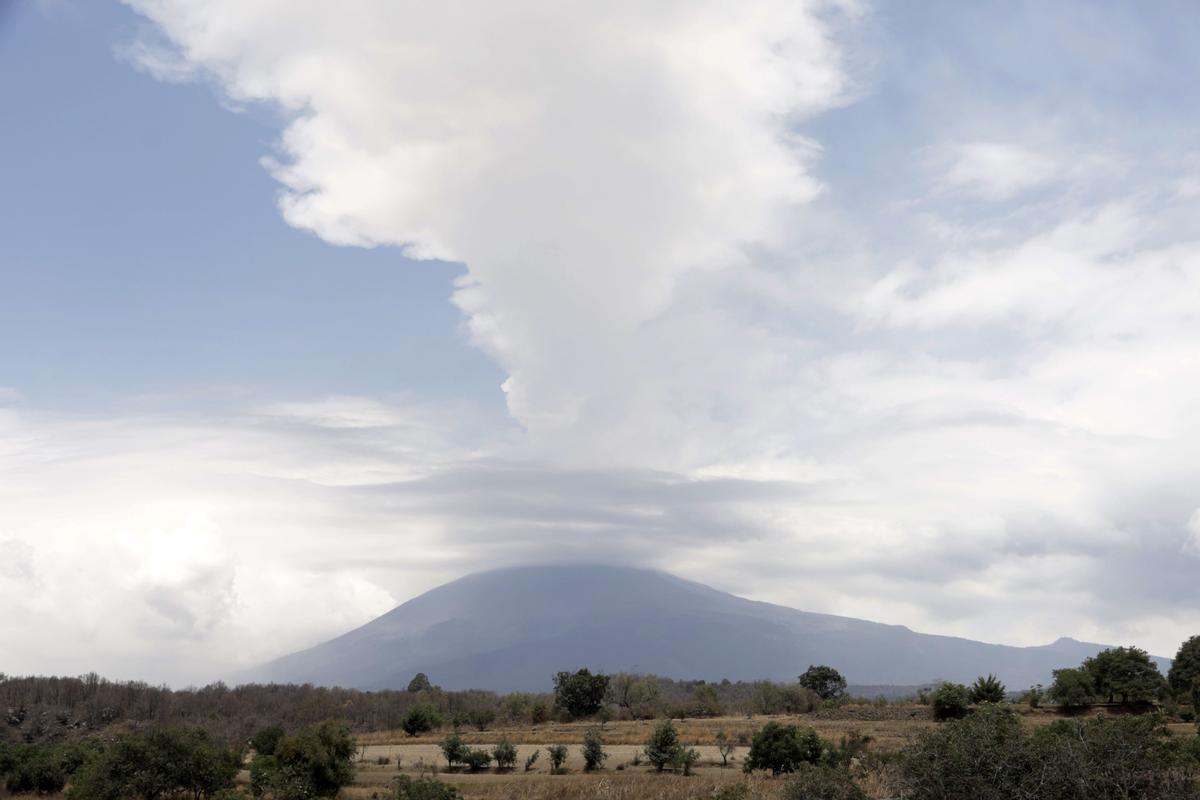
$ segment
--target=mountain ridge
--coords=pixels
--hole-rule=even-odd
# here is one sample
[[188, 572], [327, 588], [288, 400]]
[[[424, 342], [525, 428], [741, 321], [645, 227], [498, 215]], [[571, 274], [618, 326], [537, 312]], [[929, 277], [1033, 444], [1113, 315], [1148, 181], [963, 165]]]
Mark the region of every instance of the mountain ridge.
[[[811, 663], [827, 663], [839, 669], [853, 685], [920, 685], [939, 679], [967, 682], [982, 674], [995, 673], [1013, 689], [1050, 681], [1051, 669], [1074, 665], [1107, 646], [1063, 637], [1047, 645], [1019, 647], [914, 631], [907, 627], [807, 611], [740, 597], [660, 571], [623, 566], [562, 564], [505, 568], [466, 575], [409, 600], [368, 623], [308, 649], [284, 656], [240, 676], [255, 681], [299, 682], [367, 689], [403, 688], [414, 673], [424, 672], [447, 689], [481, 688], [502, 691], [545, 691], [554, 672], [586, 666], [595, 670], [647, 672], [680, 679], [791, 680]], [[1156, 657], [1161, 670], [1170, 662]]]

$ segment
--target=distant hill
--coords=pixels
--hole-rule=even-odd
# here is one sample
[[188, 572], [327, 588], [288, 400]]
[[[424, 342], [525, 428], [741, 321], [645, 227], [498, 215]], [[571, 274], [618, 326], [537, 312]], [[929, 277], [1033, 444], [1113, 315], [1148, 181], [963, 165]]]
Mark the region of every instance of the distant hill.
[[[940, 679], [968, 682], [981, 674], [996, 673], [1012, 690], [1050, 681], [1053, 668], [1076, 665], [1106, 646], [1062, 638], [1045, 646], [1015, 647], [914, 632], [905, 627], [815, 613], [745, 599], [657, 571], [607, 566], [543, 566], [506, 569], [474, 574], [426, 592], [361, 627], [315, 647], [278, 659], [238, 677], [243, 681], [304, 682], [366, 689], [403, 688], [419, 670], [447, 689], [482, 688], [500, 691], [546, 691], [555, 672], [586, 666], [603, 672], [634, 671], [682, 679], [792, 680], [811, 663], [834, 665], [853, 685], [914, 686]], [[1157, 659], [1164, 674], [1170, 661]]]

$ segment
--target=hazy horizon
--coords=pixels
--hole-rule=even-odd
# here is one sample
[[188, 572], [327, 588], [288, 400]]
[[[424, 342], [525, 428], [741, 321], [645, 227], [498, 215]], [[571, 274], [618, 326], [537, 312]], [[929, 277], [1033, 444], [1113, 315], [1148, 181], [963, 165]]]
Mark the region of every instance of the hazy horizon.
[[930, 3], [902, 6], [860, 0], [671, 0], [606, 4], [358, 2], [215, 0], [0, 1], [1, 191], [0, 374], [0, 673], [100, 674], [181, 685], [206, 682], [341, 634], [440, 584], [484, 569], [542, 562], [613, 563], [657, 569], [749, 599], [982, 641], [1034, 646], [1064, 638], [1136, 646], [1166, 657], [1200, 628], [1200, 415], [1200, 150], [1197, 146], [1200, 8], [1185, 2]]

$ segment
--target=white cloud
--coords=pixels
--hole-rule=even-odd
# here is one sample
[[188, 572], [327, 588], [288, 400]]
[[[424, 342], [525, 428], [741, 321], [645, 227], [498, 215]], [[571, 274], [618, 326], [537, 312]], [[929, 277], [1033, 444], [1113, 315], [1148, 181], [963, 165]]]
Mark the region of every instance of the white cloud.
[[1188, 536], [1183, 545], [1183, 552], [1196, 556], [1200, 556], [1200, 508], [1192, 513], [1187, 525]]
[[[897, 203], [868, 194], [845, 201], [834, 170], [823, 187], [813, 175], [827, 142], [802, 137], [807, 120], [848, 99], [843, 10], [806, 3], [612, 3], [599, 5], [358, 3], [351, 9], [318, 2], [133, 0], [170, 40], [181, 63], [213, 77], [234, 102], [273, 102], [289, 114], [272, 170], [282, 183], [285, 218], [337, 244], [405, 246], [414, 255], [462, 259], [470, 270], [454, 295], [476, 341], [507, 370], [507, 405], [520, 430], [488, 433], [453, 411], [350, 397], [285, 402], [224, 417], [66, 419], [0, 409], [0, 537], [22, 566], [0, 576], [5, 601], [27, 611], [0, 623], [6, 641], [27, 642], [24, 665], [77, 670], [78, 640], [105, 614], [114, 637], [89, 652], [129, 672], [169, 640], [199, 674], [231, 661], [250, 662], [347, 627], [438, 581], [480, 567], [557, 555], [638, 560], [766, 599], [976, 637], [1030, 643], [1068, 635], [1139, 643], [1167, 655], [1195, 622], [1194, 579], [1180, 555], [1179, 523], [1197, 508], [1200, 382], [1200, 249], [1192, 234], [1198, 199], [1129, 146], [1122, 169], [1089, 184], [1087, 170], [1018, 144], [1022, 131], [992, 123], [986, 138], [940, 129], [962, 109], [957, 97], [926, 139], [967, 142], [942, 154], [940, 187]], [[1011, 215], [974, 218], [960, 212], [962, 195], [1006, 200], [1053, 181], [1061, 194]], [[1076, 151], [1064, 128], [1053, 152]]]
[[944, 165], [939, 179], [942, 186], [994, 201], [1007, 200], [1028, 189], [1044, 184], [1057, 176], [1061, 170], [1054, 159], [1017, 144], [1009, 142], [976, 141], [945, 147], [937, 157]]

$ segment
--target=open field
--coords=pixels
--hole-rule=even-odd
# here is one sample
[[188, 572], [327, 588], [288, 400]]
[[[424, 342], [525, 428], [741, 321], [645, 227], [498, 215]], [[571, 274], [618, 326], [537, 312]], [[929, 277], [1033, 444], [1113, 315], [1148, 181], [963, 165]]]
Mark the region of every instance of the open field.
[[[382, 793], [399, 772], [412, 775], [438, 768], [438, 779], [457, 785], [467, 798], [523, 798], [538, 799], [601, 798], [607, 800], [711, 798], [716, 787], [733, 782], [747, 782], [751, 798], [776, 798], [783, 782], [760, 776], [745, 778], [739, 766], [749, 748], [743, 744], [735, 749], [728, 768], [723, 768], [715, 743], [717, 733], [723, 731], [732, 742], [748, 743], [752, 733], [769, 720], [811, 726], [824, 738], [835, 742], [852, 731], [871, 737], [868, 750], [887, 751], [900, 749], [922, 731], [937, 726], [927, 706], [890, 705], [885, 707], [849, 706], [813, 714], [778, 716], [737, 716], [675, 721], [682, 743], [698, 750], [701, 759], [693, 777], [654, 774], [641, 757], [642, 746], [658, 721], [610, 721], [602, 727], [608, 759], [605, 771], [584, 775], [580, 747], [585, 733], [596, 723], [549, 723], [542, 725], [499, 726], [485, 731], [461, 731], [462, 739], [473, 747], [491, 747], [503, 738], [516, 744], [518, 752], [517, 768], [510, 772], [445, 772], [445, 761], [438, 745], [444, 733], [408, 737], [402, 731], [380, 732], [358, 737], [362, 758], [354, 785], [346, 796], [363, 800]], [[1018, 716], [1028, 727], [1039, 727], [1064, 717], [1052, 710], [1021, 707]], [[552, 744], [569, 745], [566, 775], [551, 775], [545, 748]], [[873, 798], [889, 796], [877, 775], [860, 776], [861, 785]], [[534, 750], [542, 751], [533, 771], [523, 772], [524, 759]], [[1172, 724], [1175, 734], [1194, 734], [1194, 724]], [[381, 756], [390, 760], [386, 766], [376, 763]], [[643, 762], [634, 767], [635, 757]]]

